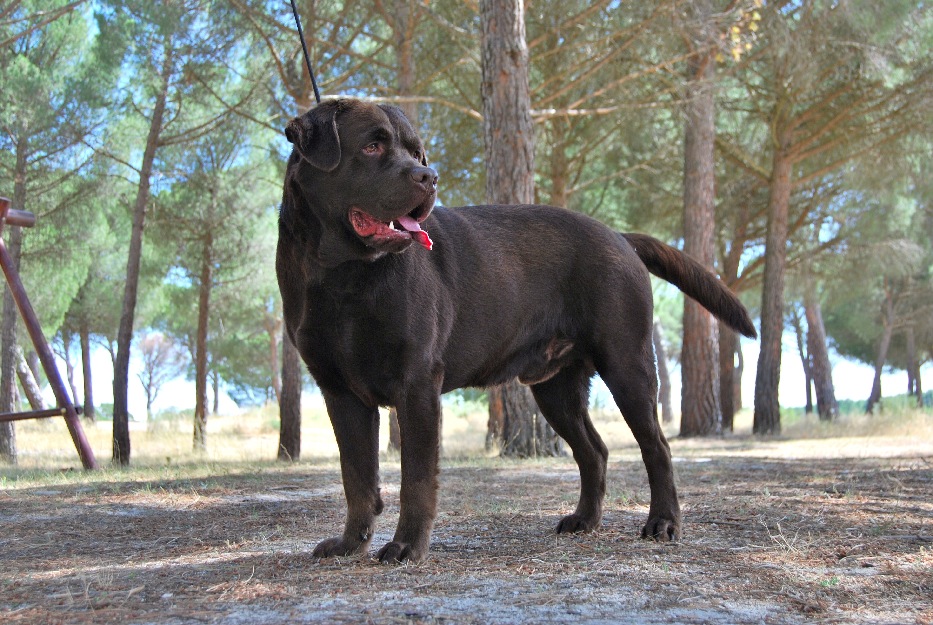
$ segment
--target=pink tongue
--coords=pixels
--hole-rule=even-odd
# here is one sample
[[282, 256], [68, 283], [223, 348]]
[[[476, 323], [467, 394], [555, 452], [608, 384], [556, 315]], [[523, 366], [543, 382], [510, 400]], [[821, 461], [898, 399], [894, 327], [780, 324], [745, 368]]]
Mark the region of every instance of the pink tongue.
[[412, 237], [421, 245], [428, 250], [432, 250], [433, 244], [427, 232], [422, 230], [419, 223], [413, 218], [407, 215], [398, 218], [397, 221], [403, 228], [411, 233]]

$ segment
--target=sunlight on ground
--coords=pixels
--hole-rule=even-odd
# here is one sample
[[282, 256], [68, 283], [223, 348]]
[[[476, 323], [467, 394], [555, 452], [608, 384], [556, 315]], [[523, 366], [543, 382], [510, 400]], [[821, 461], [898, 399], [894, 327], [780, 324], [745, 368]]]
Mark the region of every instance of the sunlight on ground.
[[[933, 456], [933, 413], [928, 410], [892, 410], [878, 415], [844, 415], [834, 423], [821, 423], [816, 416], [790, 412], [783, 417], [783, 433], [777, 437], [758, 438], [751, 434], [752, 416], [750, 409], [737, 414], [734, 432], [719, 438], [679, 439], [676, 426], [663, 426], [675, 457], [698, 457], [712, 455], [738, 455], [760, 457], [818, 457], [831, 453], [836, 457]], [[196, 463], [263, 462], [275, 460], [278, 441], [278, 410], [274, 404], [235, 416], [211, 416], [208, 423], [208, 443], [206, 455], [192, 452], [192, 425], [190, 412], [168, 415], [148, 423], [131, 423], [132, 461], [136, 467], [159, 467]], [[19, 456], [17, 469], [54, 470], [81, 466], [63, 420], [57, 418], [17, 423], [16, 427]], [[443, 429], [445, 458], [485, 458], [496, 454], [484, 449], [487, 415], [481, 404], [453, 400], [445, 403]], [[302, 461], [335, 460], [339, 452], [323, 405], [303, 406], [302, 439]], [[613, 460], [637, 459], [640, 454], [629, 429], [617, 411], [597, 410], [592, 414], [595, 424], [610, 450]], [[108, 465], [111, 455], [111, 422], [84, 423], [86, 434], [101, 466]], [[388, 446], [388, 420], [384, 411], [381, 426], [380, 450]]]

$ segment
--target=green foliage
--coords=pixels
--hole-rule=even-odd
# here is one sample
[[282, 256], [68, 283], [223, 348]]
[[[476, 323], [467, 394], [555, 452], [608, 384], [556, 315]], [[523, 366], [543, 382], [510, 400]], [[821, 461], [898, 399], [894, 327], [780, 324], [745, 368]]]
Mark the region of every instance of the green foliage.
[[[135, 328], [168, 331], [193, 351], [201, 272], [210, 236], [211, 308], [207, 346], [211, 373], [239, 400], [260, 403], [273, 395], [273, 349], [281, 339], [281, 312], [273, 268], [277, 205], [289, 146], [280, 133], [287, 120], [312, 102], [288, 3], [261, 0], [158, 2], [114, 0], [86, 3], [41, 27], [35, 15], [67, 6], [66, 0], [23, 0], [0, 26], [7, 47], [0, 54], [0, 194], [13, 196], [18, 170], [24, 173], [21, 200], [39, 216], [39, 226], [25, 235], [22, 271], [47, 333], [89, 331], [97, 344], [112, 345], [119, 325], [132, 207], [164, 55], [173, 54], [167, 110], [156, 158]], [[734, 261], [734, 285], [754, 309], [761, 273], [775, 127], [792, 122], [798, 154], [791, 205], [788, 292], [796, 297], [811, 286], [821, 294], [827, 328], [837, 351], [872, 361], [886, 281], [900, 288], [899, 328], [914, 327], [919, 359], [930, 359], [933, 346], [931, 276], [933, 227], [929, 115], [919, 103], [929, 102], [933, 19], [925, 4], [907, 0], [880, 3], [806, 2], [745, 4], [721, 16], [723, 61], [717, 68], [717, 232], [723, 271]], [[682, 87], [686, 72], [685, 1], [627, 4], [575, 1], [531, 3], [526, 14], [535, 125], [537, 199], [587, 213], [620, 230], [642, 230], [675, 242], [682, 237]], [[416, 8], [411, 35], [418, 122], [431, 163], [440, 172], [439, 201], [451, 206], [481, 202], [484, 184], [479, 25], [475, 4], [441, 0]], [[401, 63], [397, 25], [389, 3], [300, 2], [314, 65], [325, 97], [343, 94], [397, 101]], [[682, 295], [656, 283], [656, 308], [673, 360], [679, 354]], [[906, 348], [903, 332], [895, 332], [889, 363], [903, 367]], [[482, 397], [464, 391], [458, 401], [473, 402]]]
[[[96, 407], [96, 411], [95, 418], [104, 421], [112, 421], [113, 419], [114, 404], [110, 402], [105, 402]], [[139, 419], [131, 413], [129, 416], [129, 421], [138, 421]]]
[[37, 30], [31, 16], [40, 11], [54, 11], [66, 6], [66, 1], [47, 2], [19, 2], [0, 30], [1, 35], [15, 35], [14, 28], [22, 28], [14, 44], [0, 52], [0, 180], [0, 193], [14, 198], [13, 208], [35, 212], [38, 226], [25, 232], [20, 272], [44, 328], [51, 337], [59, 327], [70, 304], [90, 270], [93, 256], [84, 244], [99, 226], [93, 207], [99, 187], [91, 171], [92, 154], [83, 142], [104, 124], [105, 95], [115, 77], [116, 65], [109, 58], [100, 55], [89, 30], [89, 15], [85, 9], [73, 11]]

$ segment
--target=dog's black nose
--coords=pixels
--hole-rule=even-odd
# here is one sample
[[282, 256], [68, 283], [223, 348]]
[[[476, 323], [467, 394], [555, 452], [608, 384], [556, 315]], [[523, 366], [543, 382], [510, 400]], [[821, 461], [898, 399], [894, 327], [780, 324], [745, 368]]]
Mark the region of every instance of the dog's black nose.
[[431, 167], [418, 166], [413, 168], [410, 173], [411, 178], [417, 183], [426, 187], [429, 186], [436, 186], [438, 178], [437, 172]]

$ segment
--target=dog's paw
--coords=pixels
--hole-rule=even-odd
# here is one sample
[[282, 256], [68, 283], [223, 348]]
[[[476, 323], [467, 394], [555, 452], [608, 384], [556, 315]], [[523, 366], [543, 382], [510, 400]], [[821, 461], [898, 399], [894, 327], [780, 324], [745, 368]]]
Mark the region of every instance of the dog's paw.
[[397, 541], [393, 541], [386, 544], [377, 554], [375, 559], [382, 564], [417, 563], [422, 562], [426, 555], [426, 549], [419, 549], [412, 544]]
[[347, 541], [343, 536], [327, 539], [319, 543], [315, 548], [312, 555], [315, 558], [344, 557], [357, 554], [364, 550], [367, 544], [361, 541]]
[[668, 542], [679, 541], [681, 537], [681, 525], [679, 520], [673, 520], [661, 517], [650, 518], [642, 530], [641, 537], [644, 539], [652, 539], [659, 542]]
[[556, 534], [576, 533], [593, 531], [599, 524], [598, 518], [596, 521], [579, 514], [575, 513], [566, 516], [561, 519], [556, 528]]

